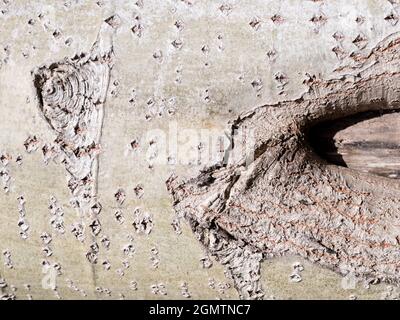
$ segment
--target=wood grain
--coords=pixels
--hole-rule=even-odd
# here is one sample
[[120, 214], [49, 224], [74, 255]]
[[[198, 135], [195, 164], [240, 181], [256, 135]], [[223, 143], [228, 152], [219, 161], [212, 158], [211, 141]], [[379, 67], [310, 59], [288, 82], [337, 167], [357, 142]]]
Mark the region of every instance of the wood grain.
[[310, 137], [311, 143], [314, 149], [321, 157], [334, 164], [348, 167], [357, 170], [396, 179], [400, 179], [400, 113], [368, 112], [354, 116], [320, 124], [312, 129], [310, 133]]

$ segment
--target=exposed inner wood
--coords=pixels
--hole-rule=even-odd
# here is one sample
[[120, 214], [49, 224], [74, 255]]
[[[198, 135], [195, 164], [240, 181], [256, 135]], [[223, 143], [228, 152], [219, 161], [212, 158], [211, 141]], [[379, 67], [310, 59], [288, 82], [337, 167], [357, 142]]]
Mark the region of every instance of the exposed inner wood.
[[400, 113], [367, 112], [353, 116], [333, 121], [321, 123], [310, 130], [309, 134], [311, 145], [318, 154], [329, 162], [337, 165], [349, 167], [359, 171], [366, 172], [400, 180]]

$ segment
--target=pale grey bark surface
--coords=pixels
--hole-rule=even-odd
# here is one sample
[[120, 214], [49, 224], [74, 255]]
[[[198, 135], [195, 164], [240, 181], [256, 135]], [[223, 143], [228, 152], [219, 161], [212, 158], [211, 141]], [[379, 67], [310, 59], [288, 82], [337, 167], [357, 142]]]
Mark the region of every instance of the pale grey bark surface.
[[[396, 287], [343, 284], [343, 275], [351, 270], [363, 279], [379, 279], [396, 283], [398, 276], [396, 237], [398, 233], [398, 181], [368, 176], [348, 169], [325, 164], [308, 149], [304, 129], [315, 122], [373, 108], [397, 108], [398, 61], [396, 35], [400, 10], [398, 1], [225, 0], [187, 0], [91, 1], [87, 0], [45, 1], [5, 0], [0, 2], [0, 184], [0, 289], [2, 298], [33, 299], [207, 298], [212, 299], [253, 298], [396, 298], [400, 294]], [[228, 121], [240, 128], [248, 126], [256, 130], [257, 153], [251, 165], [245, 168], [241, 157], [230, 157], [228, 165], [199, 171], [225, 153], [216, 140], [204, 139], [188, 145], [188, 128], [196, 135], [203, 131], [224, 137]], [[205, 154], [209, 149], [213, 156], [201, 160], [189, 158], [188, 154]], [[108, 37], [97, 37], [108, 29], [113, 36], [112, 51]], [[177, 145], [177, 152], [161, 152], [169, 144]], [[165, 141], [150, 134], [157, 132], [165, 133]], [[51, 275], [55, 275], [55, 288], [51, 284]]]

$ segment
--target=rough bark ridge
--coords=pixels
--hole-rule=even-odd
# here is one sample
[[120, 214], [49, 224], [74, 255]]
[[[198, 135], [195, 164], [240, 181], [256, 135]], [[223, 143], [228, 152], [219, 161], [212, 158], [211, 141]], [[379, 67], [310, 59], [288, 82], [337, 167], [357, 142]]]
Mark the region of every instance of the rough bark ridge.
[[[400, 187], [398, 181], [357, 172], [346, 168], [329, 165], [317, 157], [308, 145], [305, 132], [316, 123], [330, 119], [335, 119], [369, 110], [395, 110], [400, 108], [400, 34], [394, 34], [380, 42], [367, 56], [357, 56], [352, 66], [339, 70], [348, 73], [337, 79], [326, 81], [311, 79], [308, 92], [296, 100], [258, 107], [239, 116], [230, 127], [232, 134], [236, 128], [253, 128], [255, 133], [254, 159], [249, 166], [245, 164], [250, 154], [238, 157], [228, 150], [226, 162], [203, 170], [200, 174], [184, 180], [173, 176], [167, 180], [167, 187], [173, 198], [176, 212], [187, 219], [195, 235], [212, 255], [226, 266], [242, 299], [258, 299], [264, 297], [260, 282], [260, 264], [263, 259], [290, 254], [298, 255], [344, 275], [350, 273], [369, 282], [385, 281], [396, 285], [400, 284]], [[232, 135], [233, 150], [246, 141], [240, 141]]]

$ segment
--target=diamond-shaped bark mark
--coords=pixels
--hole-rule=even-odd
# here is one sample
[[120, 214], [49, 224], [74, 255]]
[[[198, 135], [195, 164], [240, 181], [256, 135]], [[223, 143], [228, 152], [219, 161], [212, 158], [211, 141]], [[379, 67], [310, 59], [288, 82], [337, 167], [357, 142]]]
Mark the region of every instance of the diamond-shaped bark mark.
[[391, 12], [391, 13], [387, 15], [384, 19], [385, 20], [391, 24], [393, 26], [394, 26], [398, 23], [399, 19], [399, 18], [396, 12], [394, 11]]
[[287, 86], [288, 80], [287, 76], [283, 73], [282, 72], [278, 72], [274, 75], [274, 79], [277, 83], [276, 88], [279, 90], [278, 95], [280, 95], [284, 94], [284, 91], [286, 84]]
[[321, 13], [313, 16], [310, 20], [314, 25], [315, 26], [314, 30], [317, 34], [318, 33], [320, 28], [327, 23], [327, 18], [325, 14]]
[[189, 6], [191, 6], [193, 5], [193, 1], [191, 0], [182, 0], [180, 1]]
[[261, 26], [261, 20], [257, 17], [253, 17], [249, 24], [255, 31], [259, 30], [259, 29]]
[[282, 87], [286, 85], [288, 83], [288, 79], [286, 75], [285, 74], [281, 72], [277, 72], [274, 76], [275, 81], [278, 83], [278, 86], [282, 86]]
[[338, 32], [335, 32], [332, 36], [337, 42], [341, 42], [343, 41], [345, 37], [342, 32], [336, 31]]
[[59, 29], [55, 29], [52, 34], [55, 40], [56, 39], [60, 39], [62, 35], [62, 33]]
[[183, 45], [183, 41], [179, 39], [174, 40], [172, 43], [171, 41], [171, 45], [175, 47], [175, 48], [179, 50], [181, 49]]
[[136, 14], [134, 16], [134, 24], [131, 29], [132, 33], [139, 37], [139, 39], [142, 35], [144, 27], [143, 26], [141, 22], [141, 18], [140, 15]]
[[115, 14], [106, 19], [105, 22], [113, 28], [115, 29], [119, 28], [121, 24], [121, 20], [119, 16], [116, 14]]
[[315, 15], [309, 20], [313, 23], [317, 25], [322, 25], [326, 23], [327, 21], [327, 17], [322, 13], [320, 14]]
[[184, 25], [183, 21], [179, 20], [177, 20], [176, 22], [175, 20], [174, 26], [180, 31], [182, 31], [184, 27]]
[[3, 166], [7, 166], [10, 161], [12, 160], [12, 156], [10, 154], [6, 153], [5, 154], [1, 154], [0, 157], [0, 162]]
[[135, 2], [135, 5], [141, 9], [144, 7], [144, 1], [143, 0], [139, 0]]
[[30, 153], [37, 150], [39, 146], [39, 141], [37, 137], [35, 136], [30, 136], [25, 140], [24, 145], [25, 149], [27, 153]]
[[359, 34], [352, 42], [357, 48], [361, 50], [365, 48], [367, 46], [368, 42], [368, 40], [366, 36], [362, 34]]
[[358, 52], [352, 52], [349, 56], [353, 61], [358, 63], [359, 62], [363, 61], [363, 60], [365, 57], [362, 53]]
[[320, 80], [316, 78], [318, 77], [314, 74], [305, 73], [305, 79], [303, 80], [303, 84], [309, 87], [312, 87], [315, 83], [319, 81]]
[[223, 14], [228, 15], [230, 14], [233, 8], [230, 4], [223, 4], [218, 8]]
[[336, 47], [332, 48], [332, 52], [334, 52], [337, 58], [341, 61], [346, 58], [347, 54], [341, 46], [334, 46]]
[[277, 53], [275, 49], [272, 49], [270, 50], [266, 53], [268, 60], [272, 62], [276, 60], [277, 56]]
[[153, 58], [159, 62], [160, 63], [162, 63], [163, 59], [163, 54], [161, 50], [158, 50], [153, 53]]
[[254, 80], [251, 83], [252, 86], [256, 91], [260, 91], [263, 87], [263, 83], [262, 79], [258, 78]]
[[138, 37], [140, 38], [142, 36], [143, 30], [143, 25], [139, 23], [136, 23], [131, 29], [132, 33]]
[[201, 49], [202, 53], [204, 54], [208, 54], [210, 51], [210, 49], [208, 45], [203, 45]]
[[281, 15], [277, 14], [273, 15], [271, 18], [272, 22], [274, 22], [276, 24], [282, 24], [285, 20]]
[[355, 20], [356, 23], [360, 25], [364, 23], [365, 21], [365, 17], [361, 16], [357, 16]]

